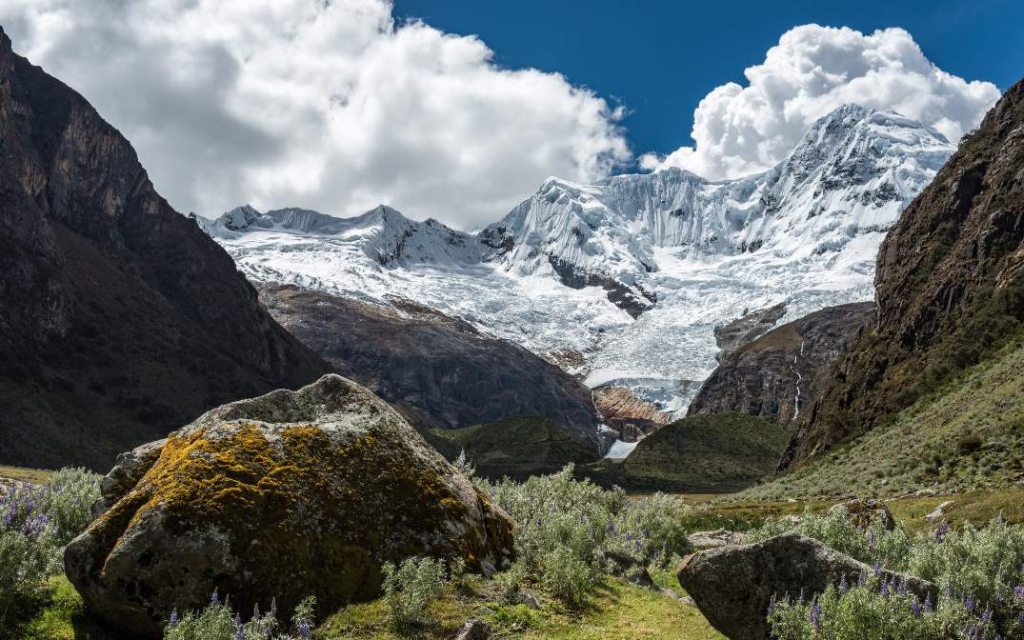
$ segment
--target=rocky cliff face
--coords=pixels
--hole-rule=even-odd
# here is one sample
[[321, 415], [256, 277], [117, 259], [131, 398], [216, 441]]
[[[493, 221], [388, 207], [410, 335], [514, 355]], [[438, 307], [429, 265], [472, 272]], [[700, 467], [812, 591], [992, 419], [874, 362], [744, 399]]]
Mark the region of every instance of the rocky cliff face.
[[497, 421], [512, 416], [542, 416], [550, 419], [583, 440], [596, 443], [597, 412], [588, 392], [577, 379], [516, 344], [481, 333], [466, 322], [406, 300], [392, 299], [390, 306], [368, 303], [292, 286], [264, 285], [260, 294], [271, 314], [299, 339], [330, 362], [337, 371], [364, 384], [390, 402], [412, 422], [422, 427], [450, 429]]
[[799, 419], [801, 412], [813, 403], [829, 380], [832, 365], [854, 342], [862, 328], [871, 322], [874, 310], [873, 303], [856, 303], [827, 308], [775, 329], [727, 354], [719, 366], [704, 384], [689, 407], [689, 415], [713, 414], [733, 411], [755, 415], [782, 425], [792, 425]]
[[0, 30], [0, 243], [0, 407], [0, 459], [9, 463], [45, 466], [72, 464], [107, 466], [117, 452], [159, 436], [216, 404], [280, 386], [299, 386], [326, 371], [326, 365], [282, 329], [260, 307], [255, 292], [236, 270], [231, 258], [188, 219], [178, 214], [157, 194], [130, 144], [78, 94], [13, 52], [9, 38]]
[[912, 203], [888, 235], [878, 255], [876, 282], [878, 308], [876, 329], [863, 335], [841, 364], [821, 401], [809, 413], [782, 463], [788, 466], [875, 426], [995, 350], [1021, 331], [1024, 320], [1024, 81], [1011, 88], [923, 192]]
[[671, 421], [671, 415], [658, 409], [653, 403], [639, 397], [629, 388], [614, 386], [606, 386], [594, 390], [593, 395], [594, 401], [602, 417], [602, 422], [619, 433], [619, 439], [625, 442], [635, 442], [652, 433]]
[[714, 328], [714, 334], [716, 343], [720, 350], [715, 359], [720, 363], [730, 354], [744, 345], [760, 337], [772, 329], [776, 323], [786, 314], [785, 304], [781, 303], [767, 308], [744, 313], [741, 317]]

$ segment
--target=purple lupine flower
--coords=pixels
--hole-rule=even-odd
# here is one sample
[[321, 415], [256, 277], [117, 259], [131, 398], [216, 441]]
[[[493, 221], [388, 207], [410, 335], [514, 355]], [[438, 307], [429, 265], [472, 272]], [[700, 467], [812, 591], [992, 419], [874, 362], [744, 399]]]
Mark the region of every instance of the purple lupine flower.
[[922, 613], [922, 606], [916, 595], [912, 599], [910, 607], [912, 614], [919, 617]]
[[944, 589], [943, 594], [944, 592], [944, 596], [948, 598], [952, 598], [953, 595], [953, 591], [951, 587], [947, 585]]
[[877, 560], [874, 564], [873, 570], [874, 572], [874, 576], [877, 578], [881, 577], [882, 573], [882, 568], [879, 562]]
[[866, 580], [866, 574], [865, 572], [861, 572], [858, 576], [857, 586], [861, 588], [865, 586]]
[[211, 596], [211, 601], [210, 599], [211, 604], [216, 605], [220, 603], [218, 592], [217, 588], [215, 588]]
[[179, 617], [176, 608], [172, 610], [170, 615], [169, 622], [170, 625], [174, 625], [178, 623]]
[[884, 598], [888, 598], [890, 594], [890, 590], [889, 583], [887, 579], [883, 579], [881, 583], [880, 591], [880, 595]]
[[609, 534], [615, 533], [616, 529], [616, 525], [613, 521], [609, 521], [606, 525], [605, 528], [605, 532]]
[[965, 608], [969, 613], [973, 613], [975, 607], [975, 603], [974, 599], [972, 595], [968, 595], [965, 599], [964, 604]]
[[1014, 588], [1014, 597], [1020, 600], [1024, 600], [1024, 585], [1019, 585]]
[[923, 604], [923, 608], [924, 612], [929, 613], [933, 612], [934, 606], [931, 599], [930, 593], [928, 593], [925, 600]]
[[770, 615], [774, 612], [776, 605], [776, 596], [772, 593], [766, 614]]
[[819, 604], [816, 599], [812, 604], [812, 605], [807, 615], [808, 621], [814, 626], [815, 630], [821, 630], [821, 609]]
[[234, 619], [235, 629], [233, 640], [246, 640], [246, 636], [244, 627], [241, 620], [240, 614], [236, 612]]
[[907, 580], [905, 576], [902, 580], [897, 583], [896, 589], [897, 595], [901, 596], [905, 596], [907, 593]]
[[993, 615], [993, 611], [990, 607], [986, 607], [985, 611], [983, 613], [981, 618], [983, 623], [986, 624], [990, 623]]
[[841, 577], [841, 579], [839, 584], [839, 588], [840, 592], [846, 594], [849, 590], [849, 586], [845, 572]]
[[934, 540], [939, 543], [943, 543], [950, 530], [950, 526], [946, 520], [942, 520], [934, 532]]
[[876, 537], [874, 529], [869, 528], [867, 531], [867, 540], [869, 549], [873, 549], [876, 544]]
[[310, 640], [312, 637], [311, 629], [308, 622], [303, 621], [299, 624], [298, 628], [298, 632], [299, 636], [302, 640]]
[[801, 589], [798, 600], [798, 604], [802, 605], [804, 602], [805, 597], [803, 588], [801, 588]]

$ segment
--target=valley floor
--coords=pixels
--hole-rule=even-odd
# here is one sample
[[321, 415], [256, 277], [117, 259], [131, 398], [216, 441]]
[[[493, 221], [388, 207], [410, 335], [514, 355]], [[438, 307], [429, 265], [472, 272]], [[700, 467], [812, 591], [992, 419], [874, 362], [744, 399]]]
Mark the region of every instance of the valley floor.
[[[525, 604], [501, 605], [496, 582], [473, 576], [466, 577], [461, 584], [449, 586], [443, 598], [431, 605], [433, 625], [400, 635], [391, 629], [384, 600], [349, 606], [328, 618], [313, 634], [319, 640], [408, 638], [451, 639], [468, 619], [481, 619], [490, 625], [495, 638], [552, 639], [558, 640], [637, 639], [700, 640], [724, 638], [709, 625], [697, 608], [681, 599], [685, 596], [670, 566], [669, 570], [650, 569], [657, 588], [643, 588], [617, 578], [607, 577], [580, 611], [573, 611], [539, 591], [540, 609], [532, 609]], [[935, 525], [925, 517], [943, 503], [952, 501], [944, 516], [953, 526], [966, 521], [984, 523], [999, 515], [1011, 523], [1024, 523], [1024, 485], [1009, 485], [1002, 488], [977, 490], [954, 494], [896, 498], [886, 501], [895, 516], [909, 532], [924, 531]], [[679, 496], [693, 508], [683, 514], [685, 529], [692, 531], [718, 529], [745, 530], [760, 526], [767, 520], [808, 511], [825, 512], [835, 500], [757, 500], [744, 493], [723, 495], [686, 494]], [[114, 640], [84, 614], [80, 597], [63, 577], [57, 577], [41, 594], [34, 617], [18, 637], [26, 640]], [[0, 467], [0, 478], [42, 479], [46, 472]]]

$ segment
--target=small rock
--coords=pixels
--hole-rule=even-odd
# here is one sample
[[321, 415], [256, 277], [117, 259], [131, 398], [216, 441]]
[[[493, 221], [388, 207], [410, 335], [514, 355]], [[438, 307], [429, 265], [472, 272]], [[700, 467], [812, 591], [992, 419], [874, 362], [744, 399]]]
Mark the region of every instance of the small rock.
[[466, 622], [455, 638], [455, 640], [487, 640], [490, 636], [490, 630], [487, 624], [477, 619], [473, 619]]
[[925, 516], [926, 520], [934, 522], [944, 518], [954, 505], [954, 501], [945, 501], [940, 504], [930, 513]]
[[913, 497], [932, 497], [936, 495], [936, 491], [932, 489], [920, 489], [912, 494]]
[[535, 610], [539, 610], [541, 606], [539, 599], [535, 595], [531, 593], [525, 593], [522, 597], [523, 603], [531, 609]]
[[722, 547], [723, 546], [741, 543], [743, 538], [742, 534], [721, 528], [713, 531], [701, 531], [692, 533], [688, 537], [688, 541], [695, 549], [699, 550]]
[[[686, 557], [678, 568], [677, 579], [712, 626], [732, 640], [763, 640], [769, 637], [769, 629], [765, 614], [772, 598], [796, 597], [802, 592], [806, 599], [820, 593], [829, 585], [839, 583], [843, 577], [853, 585], [861, 574], [873, 572], [872, 568], [815, 540], [791, 531], [755, 544], [731, 546], [699, 552]], [[906, 581], [908, 590], [922, 598], [929, 594], [935, 600], [937, 589], [933, 584], [915, 577], [884, 571], [885, 576], [892, 580]]]
[[892, 531], [896, 526], [896, 522], [891, 512], [885, 503], [875, 499], [853, 499], [830, 508], [829, 513], [834, 513], [841, 509], [845, 510], [856, 527], [860, 529], [866, 529], [877, 523], [881, 524], [886, 530]]

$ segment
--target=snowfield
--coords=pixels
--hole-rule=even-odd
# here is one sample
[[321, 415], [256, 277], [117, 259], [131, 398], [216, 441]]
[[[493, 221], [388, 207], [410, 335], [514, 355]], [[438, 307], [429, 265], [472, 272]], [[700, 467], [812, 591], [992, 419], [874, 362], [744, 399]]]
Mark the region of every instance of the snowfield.
[[502, 219], [477, 234], [461, 233], [432, 220], [418, 223], [383, 205], [356, 218], [339, 218], [294, 208], [262, 213], [242, 206], [214, 220], [196, 219], [227, 250], [250, 280], [289, 283], [376, 302], [398, 295], [465, 319], [484, 331], [521, 344], [540, 355], [575, 352], [583, 356], [582, 375], [589, 386], [621, 384], [678, 416], [715, 366], [714, 327], [756, 309], [786, 303], [785, 323], [827, 306], [872, 299], [875, 256], [885, 233], [910, 201], [929, 182], [955, 148], [935, 130], [901, 116], [846, 105], [814, 124], [788, 158], [764, 174], [716, 183], [676, 169], [649, 174], [615, 176], [590, 186], [552, 179]]

